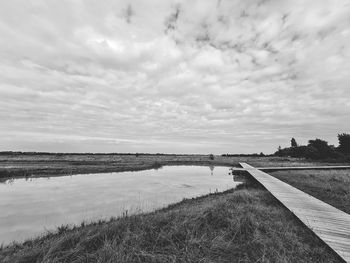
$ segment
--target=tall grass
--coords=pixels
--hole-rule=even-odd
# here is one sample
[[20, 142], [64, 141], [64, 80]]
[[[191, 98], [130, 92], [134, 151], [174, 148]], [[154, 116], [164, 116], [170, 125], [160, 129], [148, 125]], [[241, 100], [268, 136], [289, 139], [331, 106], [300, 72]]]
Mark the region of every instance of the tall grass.
[[306, 170], [304, 171], [280, 171], [269, 173], [272, 175], [281, 180], [286, 182], [299, 189], [331, 205], [345, 212], [350, 213], [350, 170]]

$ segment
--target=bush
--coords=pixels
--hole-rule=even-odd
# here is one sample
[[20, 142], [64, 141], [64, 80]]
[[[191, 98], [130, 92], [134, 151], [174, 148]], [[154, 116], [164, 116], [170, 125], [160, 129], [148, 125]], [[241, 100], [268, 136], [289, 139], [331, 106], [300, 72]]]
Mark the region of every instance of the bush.
[[343, 134], [338, 134], [339, 148], [338, 146], [339, 151], [345, 154], [350, 154], [350, 134], [341, 133]]
[[310, 159], [321, 159], [322, 157], [322, 156], [315, 147], [311, 146], [307, 146], [305, 149], [305, 151], [303, 157]]

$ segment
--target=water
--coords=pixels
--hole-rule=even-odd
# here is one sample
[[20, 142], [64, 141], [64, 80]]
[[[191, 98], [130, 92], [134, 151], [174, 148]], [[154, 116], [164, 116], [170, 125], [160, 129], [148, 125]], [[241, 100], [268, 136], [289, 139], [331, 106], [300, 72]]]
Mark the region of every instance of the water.
[[226, 190], [235, 187], [238, 183], [233, 181], [232, 176], [228, 175], [228, 168], [222, 167], [180, 166], [167, 166], [157, 170], [150, 170], [131, 172], [89, 174], [43, 178], [20, 179], [8, 180], [0, 184], [0, 244], [7, 244], [13, 241], [22, 241], [43, 234], [49, 230], [54, 230], [59, 226], [65, 224], [79, 224], [83, 221], [87, 222], [119, 216], [128, 211], [128, 214], [151, 211], [186, 198], [195, 197], [213, 192]]

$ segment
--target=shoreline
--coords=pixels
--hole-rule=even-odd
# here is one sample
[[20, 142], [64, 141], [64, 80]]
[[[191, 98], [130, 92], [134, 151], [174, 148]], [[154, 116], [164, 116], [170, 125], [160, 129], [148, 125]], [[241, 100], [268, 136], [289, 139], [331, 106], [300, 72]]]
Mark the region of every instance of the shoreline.
[[220, 192], [210, 193], [190, 198], [184, 198], [178, 202], [171, 203], [163, 207], [157, 208], [152, 211], [136, 213], [129, 213], [127, 209], [123, 215], [117, 216], [111, 216], [108, 218], [93, 220], [86, 221], [84, 220], [79, 223], [65, 224], [55, 227], [55, 229], [43, 231], [41, 234], [35, 235], [22, 241], [18, 241], [14, 240], [9, 242], [8, 244], [0, 243], [0, 250], [8, 248], [14, 246], [20, 246], [34, 241], [34, 242], [53, 237], [56, 237], [60, 235], [86, 227], [99, 225], [106, 224], [127, 218], [132, 217], [152, 215], [156, 214], [160, 212], [167, 212], [173, 209], [176, 209], [186, 204], [191, 204], [192, 201], [199, 201], [208, 197], [215, 196], [219, 196], [224, 195], [228, 193], [232, 193], [237, 187]]
[[263, 256], [267, 261], [290, 262], [340, 262], [332, 252], [305, 228], [265, 190], [258, 186], [249, 186], [245, 185], [226, 191], [183, 200], [152, 212], [97, 221], [89, 224], [83, 223], [79, 226], [61, 226], [54, 231], [40, 237], [34, 238], [21, 243], [16, 242], [0, 248], [0, 262], [16, 262], [28, 260], [35, 262], [44, 260], [49, 261], [73, 261], [78, 259], [83, 261], [116, 262], [198, 262], [202, 260], [240, 262], [254, 262]]
[[307, 160], [298, 158], [290, 158], [270, 156], [230, 156], [190, 155], [173, 155], [169, 154], [165, 155], [155, 154], [64, 154], [16, 153], [6, 154], [2, 153], [0, 156], [0, 178], [22, 178], [34, 176], [38, 176], [43, 177], [56, 175], [61, 176], [67, 175], [114, 172], [135, 171], [159, 168], [168, 165], [224, 166], [234, 166], [241, 162], [249, 163], [257, 167], [268, 166], [297, 166], [301, 164], [308, 166], [330, 163], [328, 162]]

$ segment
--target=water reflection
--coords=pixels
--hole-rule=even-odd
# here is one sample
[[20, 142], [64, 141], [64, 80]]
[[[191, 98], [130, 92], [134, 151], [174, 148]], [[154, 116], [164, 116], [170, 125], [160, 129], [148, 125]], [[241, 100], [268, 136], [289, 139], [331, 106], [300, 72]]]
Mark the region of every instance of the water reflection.
[[209, 166], [209, 167], [211, 171], [211, 176], [213, 176], [213, 172], [215, 167], [212, 165]]
[[180, 201], [184, 198], [189, 198], [213, 192], [226, 190], [235, 187], [238, 183], [234, 182], [232, 177], [228, 175], [229, 169], [224, 167], [215, 167], [178, 166], [169, 166], [156, 170], [150, 170], [134, 172], [129, 172], [94, 174], [40, 178], [9, 179], [0, 185], [0, 243], [8, 243], [14, 240], [20, 241], [54, 228], [63, 224], [79, 224], [83, 221], [88, 222], [92, 220], [104, 219], [113, 216], [120, 216], [126, 213], [130, 214], [149, 211], [166, 206], [167, 204]]

